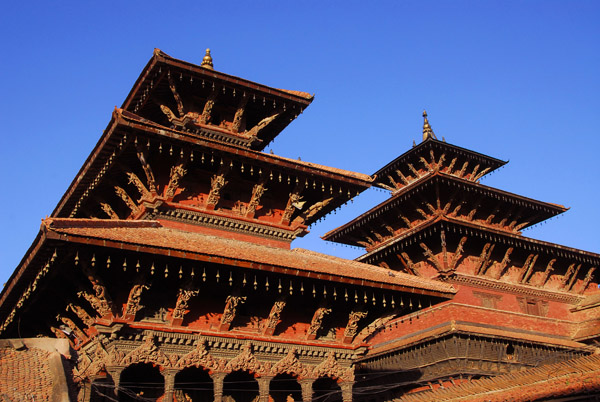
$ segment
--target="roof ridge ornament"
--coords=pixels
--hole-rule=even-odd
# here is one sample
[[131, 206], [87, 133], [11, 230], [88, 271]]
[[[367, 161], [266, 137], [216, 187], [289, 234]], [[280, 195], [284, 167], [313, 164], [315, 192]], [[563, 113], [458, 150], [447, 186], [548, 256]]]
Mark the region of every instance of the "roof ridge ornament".
[[213, 60], [211, 56], [210, 49], [208, 48], [207, 47], [205, 56], [203, 58], [202, 62], [200, 66], [204, 68], [213, 70]]
[[423, 112], [424, 121], [423, 128], [423, 141], [424, 141], [431, 138], [438, 140], [432, 129], [428, 121], [426, 109]]

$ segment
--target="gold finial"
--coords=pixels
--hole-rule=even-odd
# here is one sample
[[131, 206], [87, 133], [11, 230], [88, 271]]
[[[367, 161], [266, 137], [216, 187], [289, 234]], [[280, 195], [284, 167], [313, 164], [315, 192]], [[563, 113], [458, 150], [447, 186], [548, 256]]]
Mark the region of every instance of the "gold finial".
[[206, 48], [206, 53], [204, 57], [200, 66], [209, 69], [213, 70], [213, 61], [210, 53], [210, 49]]
[[424, 109], [423, 114], [424, 119], [423, 130], [423, 141], [428, 140], [426, 139], [432, 138], [437, 139], [428, 121], [427, 116], [428, 116], [426, 111]]

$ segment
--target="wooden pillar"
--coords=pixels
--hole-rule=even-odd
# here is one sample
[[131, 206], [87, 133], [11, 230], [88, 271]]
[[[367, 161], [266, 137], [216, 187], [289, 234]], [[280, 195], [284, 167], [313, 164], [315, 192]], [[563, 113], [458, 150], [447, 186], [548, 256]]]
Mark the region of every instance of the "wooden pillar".
[[225, 376], [226, 378], [226, 373], [215, 373], [210, 375], [213, 381], [214, 391], [214, 402], [222, 402], [223, 395], [224, 381]]
[[302, 398], [303, 402], [308, 402], [312, 401], [313, 387], [313, 379], [301, 379], [303, 380], [299, 380], [299, 382], [301, 386], [302, 394]]
[[118, 396], [118, 392], [121, 374], [124, 368], [125, 367], [116, 367], [112, 366], [114, 367], [107, 367], [106, 369], [109, 374], [112, 378], [114, 385], [114, 392], [115, 396]]
[[179, 370], [173, 369], [165, 369], [162, 373], [164, 380], [165, 387], [164, 388], [164, 396], [161, 402], [173, 402], [173, 397], [175, 382], [175, 377], [178, 371]]
[[352, 402], [353, 398], [353, 382], [342, 382], [340, 385], [342, 392], [342, 398], [343, 402]]
[[264, 377], [257, 378], [257, 380], [259, 387], [259, 402], [268, 402], [269, 400], [269, 389], [270, 381], [274, 378], [270, 376], [266, 376]]
[[92, 389], [92, 384], [94, 380], [94, 378], [90, 378], [89, 381], [82, 381], [82, 386], [79, 395], [81, 396], [77, 399], [81, 402], [90, 402]]

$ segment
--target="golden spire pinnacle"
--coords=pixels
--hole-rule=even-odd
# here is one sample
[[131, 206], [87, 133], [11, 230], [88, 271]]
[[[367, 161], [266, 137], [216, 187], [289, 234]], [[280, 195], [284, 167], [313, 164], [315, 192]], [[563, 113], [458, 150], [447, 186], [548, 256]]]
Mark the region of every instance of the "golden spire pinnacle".
[[210, 53], [210, 49], [206, 48], [206, 53], [204, 57], [200, 66], [204, 68], [211, 69], [212, 71], [213, 67], [213, 61]]
[[428, 140], [426, 139], [432, 138], [437, 139], [428, 121], [427, 116], [428, 116], [426, 111], [424, 109], [423, 114], [424, 119], [423, 130], [423, 141]]

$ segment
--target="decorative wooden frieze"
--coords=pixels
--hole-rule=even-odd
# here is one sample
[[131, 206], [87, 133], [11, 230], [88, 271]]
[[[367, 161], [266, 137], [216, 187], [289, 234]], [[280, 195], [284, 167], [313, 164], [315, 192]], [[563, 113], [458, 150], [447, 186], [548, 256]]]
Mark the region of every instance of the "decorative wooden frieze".
[[226, 364], [225, 369], [227, 372], [240, 371], [248, 371], [254, 374], [263, 375], [268, 374], [269, 371], [267, 367], [259, 362], [254, 355], [252, 351], [252, 342], [247, 342], [242, 346], [241, 353], [235, 357]]
[[[77, 364], [74, 368], [74, 374], [80, 378], [89, 378], [100, 374], [107, 369], [107, 367], [112, 361], [111, 357], [104, 347], [101, 338], [97, 338], [91, 347], [87, 348], [84, 350], [80, 351], [80, 357], [78, 360]], [[93, 347], [93, 352], [89, 354], [89, 352]]]
[[140, 279], [138, 279], [138, 283], [134, 284], [129, 293], [127, 302], [125, 306], [124, 306], [122, 318], [131, 321], [135, 320], [135, 314], [144, 307], [140, 304], [143, 290], [147, 290], [151, 287], [147, 285]]
[[282, 229], [267, 225], [260, 224], [256, 222], [248, 222], [233, 218], [224, 217], [212, 214], [175, 208], [171, 208], [157, 211], [157, 216], [163, 216], [176, 221], [201, 223], [206, 226], [221, 228], [241, 233], [252, 233], [257, 236], [268, 238], [292, 241], [296, 236], [298, 231]]
[[170, 359], [156, 344], [155, 336], [152, 334], [147, 334], [143, 343], [137, 348], [125, 356], [118, 364], [122, 366], [127, 366], [138, 363], [151, 363], [166, 368], [174, 366], [179, 359], [177, 355], [172, 355]]
[[339, 365], [333, 351], [327, 353], [327, 358], [314, 368], [312, 374], [315, 378], [326, 377], [330, 377], [337, 380], [346, 381], [354, 381], [354, 368], [352, 367], [345, 369]]
[[226, 300], [225, 305], [224, 311], [220, 323], [219, 330], [224, 331], [228, 331], [232, 323], [236, 316], [238, 304], [244, 304], [246, 300], [246, 296], [239, 296], [229, 295]]
[[200, 338], [197, 343], [196, 347], [188, 353], [180, 358], [174, 366], [177, 368], [181, 369], [189, 367], [201, 367], [210, 370], [216, 370], [220, 367], [224, 367], [224, 361], [215, 359], [208, 351], [206, 348], [206, 341], [204, 338]]
[[323, 307], [319, 307], [314, 313], [312, 318], [311, 323], [307, 331], [306, 338], [308, 340], [312, 340], [316, 339], [318, 331], [322, 328], [324, 317], [329, 314], [332, 310], [331, 308]]
[[286, 355], [286, 356], [275, 364], [271, 369], [271, 374], [274, 376], [281, 374], [288, 374], [294, 376], [298, 378], [304, 378], [310, 375], [310, 367], [303, 364], [298, 360], [296, 348], [292, 348]]
[[367, 316], [368, 312], [364, 311], [352, 311], [349, 315], [349, 319], [344, 331], [343, 338], [343, 343], [351, 343], [354, 338], [358, 332], [358, 325], [359, 321]]
[[172, 313], [171, 325], [181, 325], [184, 317], [187, 313], [188, 303], [191, 298], [199, 294], [199, 289], [192, 289], [190, 283], [184, 288], [179, 289], [179, 291], [176, 303]]
[[286, 304], [285, 300], [277, 300], [273, 305], [269, 314], [268, 318], [266, 319], [263, 331], [263, 334], [269, 336], [273, 335], [276, 327], [279, 322], [281, 314]]

